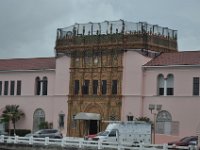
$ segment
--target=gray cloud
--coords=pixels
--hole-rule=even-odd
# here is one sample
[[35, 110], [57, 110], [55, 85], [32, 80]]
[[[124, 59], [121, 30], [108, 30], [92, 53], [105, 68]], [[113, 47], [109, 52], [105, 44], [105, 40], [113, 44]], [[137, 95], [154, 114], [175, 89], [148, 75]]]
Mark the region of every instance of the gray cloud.
[[200, 29], [199, 31], [200, 20], [198, 19], [200, 12], [199, 5], [200, 7], [200, 1], [196, 0], [191, 0], [190, 2], [187, 0], [167, 0], [169, 1], [153, 0], [149, 1], [145, 0], [100, 0], [102, 1], [96, 0], [20, 0], [16, 1], [10, 0], [0, 0], [0, 7], [0, 54], [1, 58], [26, 57], [39, 57], [54, 56], [54, 49], [56, 37], [56, 28], [65, 27], [77, 23], [83, 23], [91, 21], [94, 22], [101, 22], [105, 20], [117, 20], [122, 19], [135, 22], [142, 21], [146, 21], [152, 24], [158, 24], [161, 26], [166, 26], [170, 28], [178, 30], [179, 46], [179, 50], [200, 50], [199, 40], [200, 42]]

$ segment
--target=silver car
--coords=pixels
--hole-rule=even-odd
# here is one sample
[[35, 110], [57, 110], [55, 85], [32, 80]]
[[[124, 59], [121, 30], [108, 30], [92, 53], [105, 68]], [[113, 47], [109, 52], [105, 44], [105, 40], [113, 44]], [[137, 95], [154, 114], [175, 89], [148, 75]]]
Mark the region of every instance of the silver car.
[[58, 139], [62, 138], [62, 134], [59, 130], [55, 129], [41, 129], [43, 130], [39, 130], [32, 134], [27, 134], [26, 137], [28, 137], [32, 136], [36, 138], [43, 138], [47, 137], [52, 138], [60, 138]]

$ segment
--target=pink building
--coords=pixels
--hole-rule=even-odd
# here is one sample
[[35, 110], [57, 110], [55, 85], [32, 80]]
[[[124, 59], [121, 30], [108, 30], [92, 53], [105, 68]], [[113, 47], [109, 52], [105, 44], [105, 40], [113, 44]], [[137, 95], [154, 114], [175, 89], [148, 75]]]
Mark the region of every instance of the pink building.
[[[200, 62], [200, 51], [188, 52], [159, 53], [158, 50], [145, 50], [142, 48], [125, 48], [123, 52], [122, 66], [123, 66], [121, 86], [122, 88], [121, 94], [122, 98], [121, 111], [121, 121], [127, 121], [127, 119], [141, 117], [143, 116], [148, 117], [156, 124], [156, 143], [165, 143], [172, 140], [181, 138], [185, 136], [195, 135], [200, 132], [200, 119], [198, 119], [200, 102], [199, 94]], [[0, 60], [0, 110], [2, 111], [7, 104], [18, 104], [25, 114], [25, 117], [18, 122], [16, 127], [19, 129], [31, 129], [32, 131], [36, 131], [41, 121], [46, 121], [52, 124], [53, 128], [58, 128], [65, 134], [67, 134], [68, 109], [68, 100], [70, 80], [71, 58], [68, 54], [60, 55], [60, 51], [57, 52], [58, 57], [52, 58], [11, 59], [4, 60]]]

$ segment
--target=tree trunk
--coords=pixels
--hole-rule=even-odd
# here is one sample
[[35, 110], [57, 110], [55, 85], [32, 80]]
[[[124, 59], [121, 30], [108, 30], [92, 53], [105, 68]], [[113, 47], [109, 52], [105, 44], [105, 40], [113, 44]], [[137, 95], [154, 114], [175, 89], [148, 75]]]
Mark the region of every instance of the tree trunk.
[[14, 135], [15, 136], [16, 135], [15, 130], [15, 121], [14, 119], [13, 123]]

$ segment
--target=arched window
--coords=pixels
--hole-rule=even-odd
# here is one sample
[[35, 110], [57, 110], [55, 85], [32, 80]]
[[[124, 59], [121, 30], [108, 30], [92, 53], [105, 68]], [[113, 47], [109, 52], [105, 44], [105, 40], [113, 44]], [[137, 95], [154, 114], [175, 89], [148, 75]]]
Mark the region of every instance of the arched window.
[[46, 76], [42, 78], [42, 80], [38, 77], [36, 77], [35, 82], [35, 95], [47, 95], [48, 89], [48, 79]]
[[36, 109], [33, 115], [33, 132], [37, 131], [38, 129], [39, 131], [39, 125], [43, 122], [45, 122], [45, 111], [44, 113], [43, 109], [39, 108], [37, 109]]
[[48, 82], [47, 77], [43, 77], [42, 84], [43, 82], [42, 87], [42, 91], [43, 89], [42, 94], [43, 95], [47, 95], [48, 86]]
[[164, 77], [161, 73], [159, 76], [158, 74], [157, 81], [157, 85], [158, 89], [157, 92], [158, 90], [158, 95], [164, 95]]
[[163, 134], [173, 135], [177, 135], [178, 133], [179, 128], [179, 124], [178, 122], [174, 122], [172, 121], [172, 117], [170, 113], [168, 111], [164, 110], [163, 110], [159, 112], [158, 113], [156, 119], [156, 133]]
[[35, 95], [40, 95], [41, 88], [41, 84], [40, 79], [39, 77], [36, 77], [35, 82]]
[[172, 121], [172, 117], [170, 113], [168, 111], [164, 110], [163, 110], [161, 111], [157, 114], [157, 116], [156, 121], [159, 122], [171, 122]]
[[167, 95], [174, 95], [174, 76], [171, 74], [170, 73], [167, 77]]

